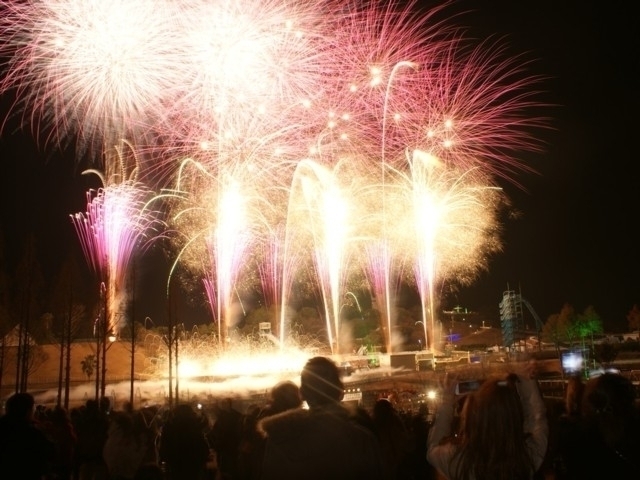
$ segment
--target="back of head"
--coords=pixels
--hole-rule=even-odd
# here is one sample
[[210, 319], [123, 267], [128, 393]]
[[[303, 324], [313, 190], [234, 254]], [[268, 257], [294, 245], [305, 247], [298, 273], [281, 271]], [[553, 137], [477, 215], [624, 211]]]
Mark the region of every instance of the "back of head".
[[302, 370], [300, 391], [302, 399], [306, 401], [310, 407], [340, 402], [344, 395], [344, 389], [339, 370], [336, 364], [328, 358], [319, 356], [310, 359]]
[[132, 435], [134, 431], [134, 427], [133, 416], [126, 412], [116, 412], [111, 418], [110, 424], [112, 428], [117, 428], [123, 434], [128, 435]]
[[587, 417], [603, 414], [609, 414], [619, 417], [628, 417], [632, 416], [634, 412], [635, 392], [634, 387], [631, 381], [621, 375], [613, 373], [606, 373], [602, 375], [591, 379], [587, 382], [583, 396], [582, 407], [582, 414]]
[[486, 438], [494, 438], [498, 441], [508, 442], [515, 436], [522, 437], [524, 417], [521, 403], [514, 383], [494, 379], [485, 381], [478, 390], [468, 397], [463, 408], [461, 424], [465, 438], [476, 439], [484, 444]]
[[395, 409], [390, 401], [386, 398], [381, 398], [376, 401], [373, 408], [373, 417], [377, 420], [388, 420], [396, 415]]
[[51, 419], [54, 423], [59, 424], [65, 424], [69, 422], [69, 415], [66, 409], [58, 404], [53, 410], [51, 415]]
[[85, 403], [85, 411], [90, 413], [94, 413], [98, 412], [98, 403], [96, 400], [92, 399], [88, 399]]
[[605, 373], [605, 374], [589, 379], [586, 384], [582, 402], [581, 415], [582, 428], [580, 432], [581, 454], [576, 470], [585, 463], [585, 459], [589, 460], [584, 467], [590, 478], [640, 478], [640, 458], [637, 453], [640, 449], [640, 418], [635, 404], [636, 394], [634, 384], [627, 378], [617, 373]]
[[35, 403], [34, 397], [28, 393], [16, 393], [7, 400], [5, 407], [7, 416], [8, 416], [14, 419], [25, 420], [29, 420], [32, 416]]
[[202, 419], [190, 404], [182, 403], [174, 406], [170, 411], [163, 428], [164, 432], [170, 431], [178, 435], [189, 435], [198, 434], [203, 430], [204, 426]]
[[528, 478], [532, 468], [525, 441], [524, 422], [524, 412], [516, 386], [516, 380], [512, 378], [509, 380], [493, 379], [485, 381], [478, 390], [467, 397], [461, 415], [461, 445], [460, 478]]
[[275, 412], [281, 412], [300, 407], [302, 402], [300, 395], [300, 389], [296, 384], [290, 381], [282, 381], [274, 386], [271, 392], [271, 409]]

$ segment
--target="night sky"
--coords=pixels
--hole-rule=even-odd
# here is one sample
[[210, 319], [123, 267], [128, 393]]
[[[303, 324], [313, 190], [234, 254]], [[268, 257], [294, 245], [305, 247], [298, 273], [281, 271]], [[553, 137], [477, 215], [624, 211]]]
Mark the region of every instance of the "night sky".
[[470, 15], [482, 28], [507, 34], [515, 48], [532, 53], [539, 61], [535, 68], [550, 78], [543, 83], [549, 102], [558, 106], [549, 110], [551, 130], [542, 136], [548, 146], [542, 155], [531, 155], [529, 164], [540, 173], [521, 178], [527, 192], [507, 188], [514, 204], [523, 212], [519, 220], [506, 224], [505, 252], [492, 261], [490, 271], [460, 295], [460, 301], [477, 307], [493, 304], [507, 286], [523, 293], [543, 320], [569, 302], [579, 311], [592, 304], [605, 322], [605, 328], [626, 328], [626, 313], [640, 300], [640, 280], [636, 272], [640, 259], [636, 230], [640, 211], [637, 188], [639, 179], [638, 154], [633, 142], [638, 130], [639, 85], [637, 74], [640, 70], [640, 21], [630, 7], [590, 1], [548, 1], [518, 1], [464, 2], [481, 11], [481, 16]]
[[[548, 77], [541, 83], [542, 99], [554, 106], [541, 110], [549, 119], [549, 130], [536, 133], [545, 143], [545, 152], [523, 154], [521, 159], [538, 174], [523, 174], [517, 179], [523, 188], [504, 182], [503, 187], [522, 215], [504, 224], [504, 251], [491, 259], [488, 271], [479, 276], [475, 284], [445, 298], [445, 309], [457, 304], [497, 316], [498, 304], [506, 287], [520, 291], [543, 320], [559, 311], [566, 301], [580, 311], [591, 304], [605, 321], [605, 330], [626, 330], [626, 314], [640, 299], [640, 259], [638, 239], [640, 159], [634, 142], [640, 131], [638, 119], [640, 56], [640, 22], [632, 3], [567, 0], [505, 0], [479, 1], [465, 0], [456, 3], [455, 10], [470, 10], [455, 22], [470, 27], [470, 32], [482, 38], [492, 34], [506, 37], [513, 55], [524, 52], [536, 61], [529, 67], [532, 74]], [[68, 252], [80, 252], [68, 214], [86, 210], [85, 192], [96, 181], [80, 174], [83, 168], [68, 153], [36, 147], [32, 134], [5, 128], [0, 139], [1, 184], [0, 221], [9, 270], [15, 265], [27, 235], [32, 231], [38, 239], [42, 268], [53, 273]], [[157, 297], [165, 282], [149, 272], [145, 316], [163, 316]]]

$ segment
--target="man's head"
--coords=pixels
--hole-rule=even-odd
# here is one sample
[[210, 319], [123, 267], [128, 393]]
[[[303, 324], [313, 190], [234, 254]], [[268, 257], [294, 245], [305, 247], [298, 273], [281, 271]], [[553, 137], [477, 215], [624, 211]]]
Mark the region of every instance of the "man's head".
[[13, 418], [23, 420], [30, 420], [33, 415], [35, 402], [33, 396], [28, 393], [16, 393], [8, 399], [5, 406], [6, 414]]
[[301, 373], [301, 383], [300, 390], [301, 396], [307, 403], [311, 407], [332, 403], [336, 403], [341, 401], [344, 395], [344, 389], [339, 370], [336, 364], [330, 359], [323, 357], [314, 357], [307, 362]]

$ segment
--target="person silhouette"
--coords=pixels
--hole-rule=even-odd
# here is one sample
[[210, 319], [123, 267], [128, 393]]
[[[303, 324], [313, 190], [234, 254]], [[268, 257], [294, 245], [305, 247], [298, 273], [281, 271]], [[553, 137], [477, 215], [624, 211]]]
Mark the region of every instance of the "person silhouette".
[[434, 424], [429, 433], [427, 459], [440, 473], [450, 480], [530, 480], [541, 466], [545, 456], [548, 438], [548, 427], [545, 407], [537, 383], [527, 375], [517, 376], [512, 374], [505, 378], [494, 378], [485, 380], [476, 391], [466, 395], [460, 414], [458, 432], [452, 432], [456, 380], [445, 375], [445, 394]]
[[377, 436], [381, 446], [383, 468], [385, 472], [385, 478], [391, 480], [401, 478], [406, 472], [402, 470], [407, 467], [406, 463], [409, 456], [410, 448], [410, 437], [402, 418], [398, 412], [387, 398], [382, 398], [377, 400], [373, 407], [372, 420], [373, 428]]
[[172, 409], [168, 418], [161, 431], [159, 450], [159, 458], [166, 466], [167, 480], [199, 480], [204, 473], [209, 455], [209, 446], [205, 438], [202, 421], [191, 406], [187, 404], [179, 404]]
[[562, 443], [559, 453], [564, 471], [557, 478], [568, 479], [601, 478], [630, 479], [640, 479], [640, 417], [636, 401], [637, 397], [633, 383], [622, 375], [614, 373], [606, 373], [597, 377], [589, 379], [585, 385], [580, 404], [580, 414], [571, 433], [571, 441]]
[[34, 397], [27, 393], [15, 393], [7, 401], [5, 407], [5, 414], [0, 419], [0, 463], [2, 470], [2, 478], [8, 480], [41, 480], [45, 474], [49, 473], [50, 465], [55, 455], [54, 445], [34, 423]]
[[300, 395], [310, 408], [289, 410], [263, 419], [258, 426], [266, 438], [262, 470], [262, 480], [281, 479], [336, 480], [357, 478], [382, 479], [380, 446], [374, 434], [355, 422], [346, 408], [340, 403], [345, 393], [338, 366], [331, 359], [324, 357], [315, 357], [308, 360], [301, 373], [300, 382]]
[[238, 461], [240, 468], [239, 480], [257, 480], [261, 478], [262, 462], [266, 440], [258, 429], [258, 423], [265, 418], [293, 409], [298, 409], [302, 407], [302, 401], [299, 386], [291, 381], [287, 380], [278, 382], [271, 390], [269, 402], [262, 408], [255, 405], [245, 415]]

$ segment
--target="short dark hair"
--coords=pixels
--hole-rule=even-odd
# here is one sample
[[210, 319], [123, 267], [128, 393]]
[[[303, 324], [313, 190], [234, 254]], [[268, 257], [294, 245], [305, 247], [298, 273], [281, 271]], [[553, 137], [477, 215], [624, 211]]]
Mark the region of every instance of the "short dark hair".
[[34, 397], [28, 393], [16, 393], [7, 400], [5, 407], [6, 414], [14, 418], [27, 418], [34, 408], [35, 402]]
[[606, 373], [599, 376], [591, 378], [586, 384], [584, 393], [582, 399], [582, 415], [589, 416], [596, 414], [609, 413], [618, 416], [625, 417], [629, 417], [633, 415], [635, 411], [634, 403], [636, 395], [634, 385], [628, 378], [616, 373]]
[[281, 381], [274, 386], [271, 391], [271, 396], [272, 400], [271, 405], [272, 409], [282, 411], [300, 407], [301, 403], [300, 393], [300, 389], [296, 384], [291, 381]]
[[314, 357], [307, 361], [301, 373], [301, 381], [300, 392], [302, 397], [310, 407], [341, 401], [344, 395], [344, 388], [337, 365], [329, 358], [319, 356]]

